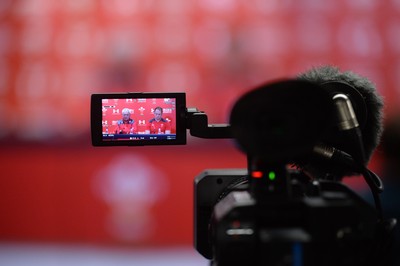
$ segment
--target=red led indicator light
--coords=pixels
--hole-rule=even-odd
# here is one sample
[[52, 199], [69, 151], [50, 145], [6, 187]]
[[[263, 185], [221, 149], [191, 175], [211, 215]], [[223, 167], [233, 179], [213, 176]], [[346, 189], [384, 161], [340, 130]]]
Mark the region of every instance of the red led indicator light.
[[263, 176], [263, 172], [259, 171], [253, 171], [251, 175], [253, 178], [262, 178]]

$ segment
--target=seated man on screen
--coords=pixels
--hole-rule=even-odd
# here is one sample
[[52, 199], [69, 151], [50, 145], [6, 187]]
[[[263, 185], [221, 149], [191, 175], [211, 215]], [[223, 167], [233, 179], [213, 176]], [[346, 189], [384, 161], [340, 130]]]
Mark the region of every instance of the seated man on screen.
[[117, 121], [117, 125], [115, 131], [116, 134], [136, 134], [136, 124], [134, 120], [130, 118], [131, 114], [131, 110], [128, 108], [124, 108], [122, 111], [122, 119]]
[[163, 111], [164, 110], [160, 107], [156, 107], [154, 110], [154, 118], [150, 119], [148, 125], [148, 132], [151, 134], [171, 134], [171, 130], [169, 121], [168, 121], [162, 117]]

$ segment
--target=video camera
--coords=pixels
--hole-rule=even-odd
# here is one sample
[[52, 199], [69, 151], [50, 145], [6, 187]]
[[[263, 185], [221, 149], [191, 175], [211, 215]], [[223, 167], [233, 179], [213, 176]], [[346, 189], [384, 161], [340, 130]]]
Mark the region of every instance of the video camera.
[[[231, 112], [229, 124], [208, 124], [207, 114], [195, 108], [186, 108], [185, 93], [151, 93], [93, 94], [91, 100], [91, 122], [92, 142], [93, 146], [140, 145], [186, 145], [186, 130], [189, 129], [192, 136], [203, 138], [233, 138], [238, 148], [246, 154], [248, 163], [247, 169], [206, 170], [196, 177], [194, 183], [194, 243], [196, 250], [214, 266], [255, 265], [291, 265], [295, 266], [334, 265], [384, 265], [384, 257], [390, 242], [390, 235], [396, 221], [383, 219], [378, 195], [381, 189], [380, 179], [364, 166], [362, 144], [358, 141], [359, 131], [351, 132], [358, 125], [351, 119], [363, 116], [352, 108], [353, 92], [343, 93], [329, 93], [314, 83], [302, 80], [282, 80], [262, 85], [242, 96], [235, 104]], [[340, 181], [345, 173], [361, 173], [370, 187], [376, 203], [376, 209]], [[145, 109], [154, 111], [156, 106], [161, 106], [168, 117], [163, 123], [169, 123], [170, 131], [153, 133], [149, 130], [149, 116], [144, 122], [144, 114], [136, 110]], [[134, 124], [136, 119], [143, 120], [141, 131], [137, 124], [134, 131], [122, 134], [116, 130], [122, 111], [126, 107], [134, 118], [121, 123]]]

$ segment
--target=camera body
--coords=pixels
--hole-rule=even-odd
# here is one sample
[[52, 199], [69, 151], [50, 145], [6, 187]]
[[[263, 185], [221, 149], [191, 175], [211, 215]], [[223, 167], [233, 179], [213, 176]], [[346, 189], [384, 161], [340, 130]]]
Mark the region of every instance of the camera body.
[[[256, 200], [250, 191], [250, 177], [245, 169], [234, 169], [232, 170], [206, 170], [196, 177], [194, 188], [194, 240], [197, 251], [205, 257], [213, 261], [214, 265], [373, 265], [372, 261], [376, 262], [375, 253], [370, 253], [376, 249], [377, 217], [375, 210], [358, 195], [343, 184], [333, 181], [312, 181], [300, 171], [289, 168], [287, 174], [291, 193], [276, 194], [263, 200]], [[276, 180], [282, 176], [275, 176]], [[304, 264], [295, 264], [300, 262]]]
[[[207, 114], [195, 108], [186, 108], [185, 93], [150, 93], [94, 94], [91, 100], [91, 115], [92, 145], [97, 146], [110, 146], [125, 145], [132, 146], [186, 144], [186, 128], [192, 136], [203, 138], [234, 138], [238, 148], [246, 154], [248, 163], [247, 169], [206, 170], [196, 177], [194, 183], [194, 244], [197, 251], [211, 262], [212, 266], [259, 265], [305, 265], [309, 266], [354, 265], [384, 265], [383, 260], [388, 252], [395, 220], [383, 220], [379, 204], [379, 178], [363, 165], [364, 161], [357, 161], [363, 153], [359, 146], [349, 148], [351, 155], [334, 147], [346, 148], [356, 140], [361, 143], [358, 130], [338, 131], [335, 124], [349, 118], [354, 119], [350, 104], [345, 93], [338, 93], [344, 101], [336, 106], [339, 115], [335, 117], [334, 97], [317, 84], [302, 80], [283, 80], [261, 86], [242, 96], [232, 108], [229, 124], [208, 124]], [[361, 173], [370, 187], [376, 203], [374, 208], [341, 182], [344, 173]], [[158, 113], [169, 113], [169, 118], [158, 123], [171, 130], [157, 134], [149, 130], [140, 131], [134, 126], [135, 121], [142, 121], [149, 129]], [[105, 131], [105, 125], [116, 127], [112, 133]], [[112, 118], [126, 113], [127, 108], [131, 117]], [[123, 129], [118, 131], [122, 123]]]

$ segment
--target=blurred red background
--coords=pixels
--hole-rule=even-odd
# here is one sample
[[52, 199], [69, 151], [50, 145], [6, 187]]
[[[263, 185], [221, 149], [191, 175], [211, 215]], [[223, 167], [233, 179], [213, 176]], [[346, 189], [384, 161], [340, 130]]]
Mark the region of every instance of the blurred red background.
[[[0, 241], [41, 241], [97, 243], [111, 245], [190, 245], [192, 241], [193, 178], [205, 168], [245, 168], [245, 159], [230, 141], [188, 139], [188, 145], [176, 147], [146, 147], [132, 148], [120, 147], [94, 148], [90, 146], [90, 93], [141, 91], [146, 92], [186, 92], [188, 105], [204, 110], [212, 123], [225, 123], [231, 106], [242, 93], [263, 82], [285, 77], [292, 77], [314, 66], [331, 63], [344, 70], [351, 70], [370, 79], [385, 98], [387, 117], [395, 112], [399, 104], [400, 62], [400, 2], [395, 0], [320, 1], [314, 0], [299, 1], [227, 0], [220, 1], [172, 0], [167, 1], [147, 0], [82, 0], [78, 1], [26, 0], [1, 0], [0, 5], [0, 173]], [[379, 171], [379, 153], [370, 164]]]

